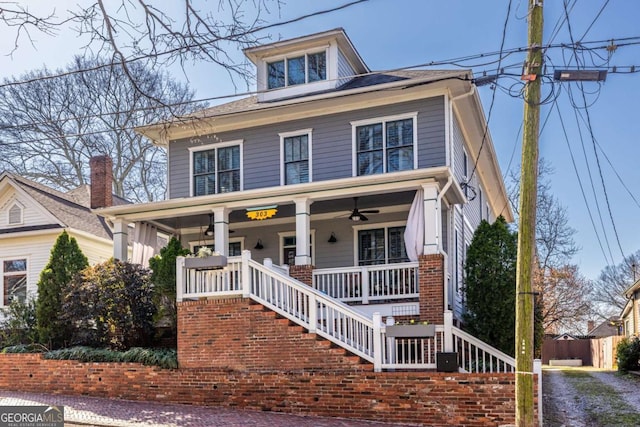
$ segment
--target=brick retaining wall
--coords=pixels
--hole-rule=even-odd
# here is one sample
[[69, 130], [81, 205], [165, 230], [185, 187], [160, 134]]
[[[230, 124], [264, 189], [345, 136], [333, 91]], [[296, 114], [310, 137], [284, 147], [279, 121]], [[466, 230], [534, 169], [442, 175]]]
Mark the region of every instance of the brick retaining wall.
[[0, 389], [34, 392], [85, 395], [110, 398], [232, 407], [310, 415], [343, 417], [409, 423], [421, 423], [432, 426], [496, 426], [514, 422], [514, 399], [515, 381], [513, 374], [450, 374], [431, 372], [372, 372], [288, 371], [285, 364], [280, 369], [258, 372], [211, 368], [167, 370], [130, 363], [82, 363], [74, 361], [43, 360], [40, 355], [24, 354], [0, 354]]
[[333, 416], [394, 422], [419, 423], [431, 426], [495, 426], [515, 423], [515, 379], [513, 374], [474, 374], [423, 372], [373, 372], [371, 364], [290, 322], [243, 297], [183, 302], [178, 304], [178, 350], [179, 370], [167, 370], [130, 363], [82, 363], [74, 361], [43, 360], [39, 354], [0, 354], [0, 389], [92, 396], [122, 399], [232, 407], [323, 416]]

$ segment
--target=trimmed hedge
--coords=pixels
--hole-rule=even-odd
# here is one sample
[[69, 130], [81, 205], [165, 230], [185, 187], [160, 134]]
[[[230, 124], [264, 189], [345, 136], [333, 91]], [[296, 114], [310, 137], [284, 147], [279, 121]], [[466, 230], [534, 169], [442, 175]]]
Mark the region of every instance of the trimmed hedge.
[[43, 359], [60, 360], [76, 360], [82, 362], [90, 362], [139, 363], [149, 366], [158, 366], [165, 369], [177, 369], [178, 365], [177, 358], [177, 352], [173, 349], [152, 349], [135, 347], [123, 352], [81, 346], [50, 351], [46, 351], [42, 346], [36, 345], [17, 345], [2, 349], [2, 353], [43, 353]]

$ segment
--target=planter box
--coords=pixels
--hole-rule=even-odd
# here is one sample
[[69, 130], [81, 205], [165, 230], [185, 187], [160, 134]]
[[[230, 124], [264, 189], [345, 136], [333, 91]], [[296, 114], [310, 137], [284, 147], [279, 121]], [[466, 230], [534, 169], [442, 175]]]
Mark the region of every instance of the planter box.
[[386, 337], [435, 337], [435, 325], [430, 324], [426, 325], [418, 324], [412, 325], [400, 325], [386, 326]]
[[224, 268], [227, 264], [227, 259], [225, 256], [217, 255], [216, 256], [202, 257], [204, 258], [198, 257], [185, 258], [185, 268], [189, 269], [204, 270], [219, 269]]

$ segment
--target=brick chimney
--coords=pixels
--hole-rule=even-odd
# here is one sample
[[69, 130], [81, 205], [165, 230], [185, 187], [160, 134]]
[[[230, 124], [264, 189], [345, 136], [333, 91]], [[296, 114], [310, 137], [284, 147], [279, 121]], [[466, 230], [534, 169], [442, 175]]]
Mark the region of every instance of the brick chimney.
[[95, 156], [90, 159], [91, 183], [91, 207], [92, 209], [112, 206], [112, 161], [110, 157], [102, 155], [104, 156]]

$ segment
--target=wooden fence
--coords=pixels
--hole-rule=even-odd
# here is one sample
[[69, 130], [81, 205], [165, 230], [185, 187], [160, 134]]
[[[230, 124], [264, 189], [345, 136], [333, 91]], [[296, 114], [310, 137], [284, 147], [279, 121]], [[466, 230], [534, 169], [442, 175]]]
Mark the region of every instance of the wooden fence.
[[582, 359], [582, 366], [591, 366], [606, 369], [615, 369], [617, 365], [616, 360], [616, 346], [623, 336], [612, 336], [603, 338], [567, 340], [561, 339], [545, 338], [542, 349], [542, 364], [548, 364], [552, 360]]

